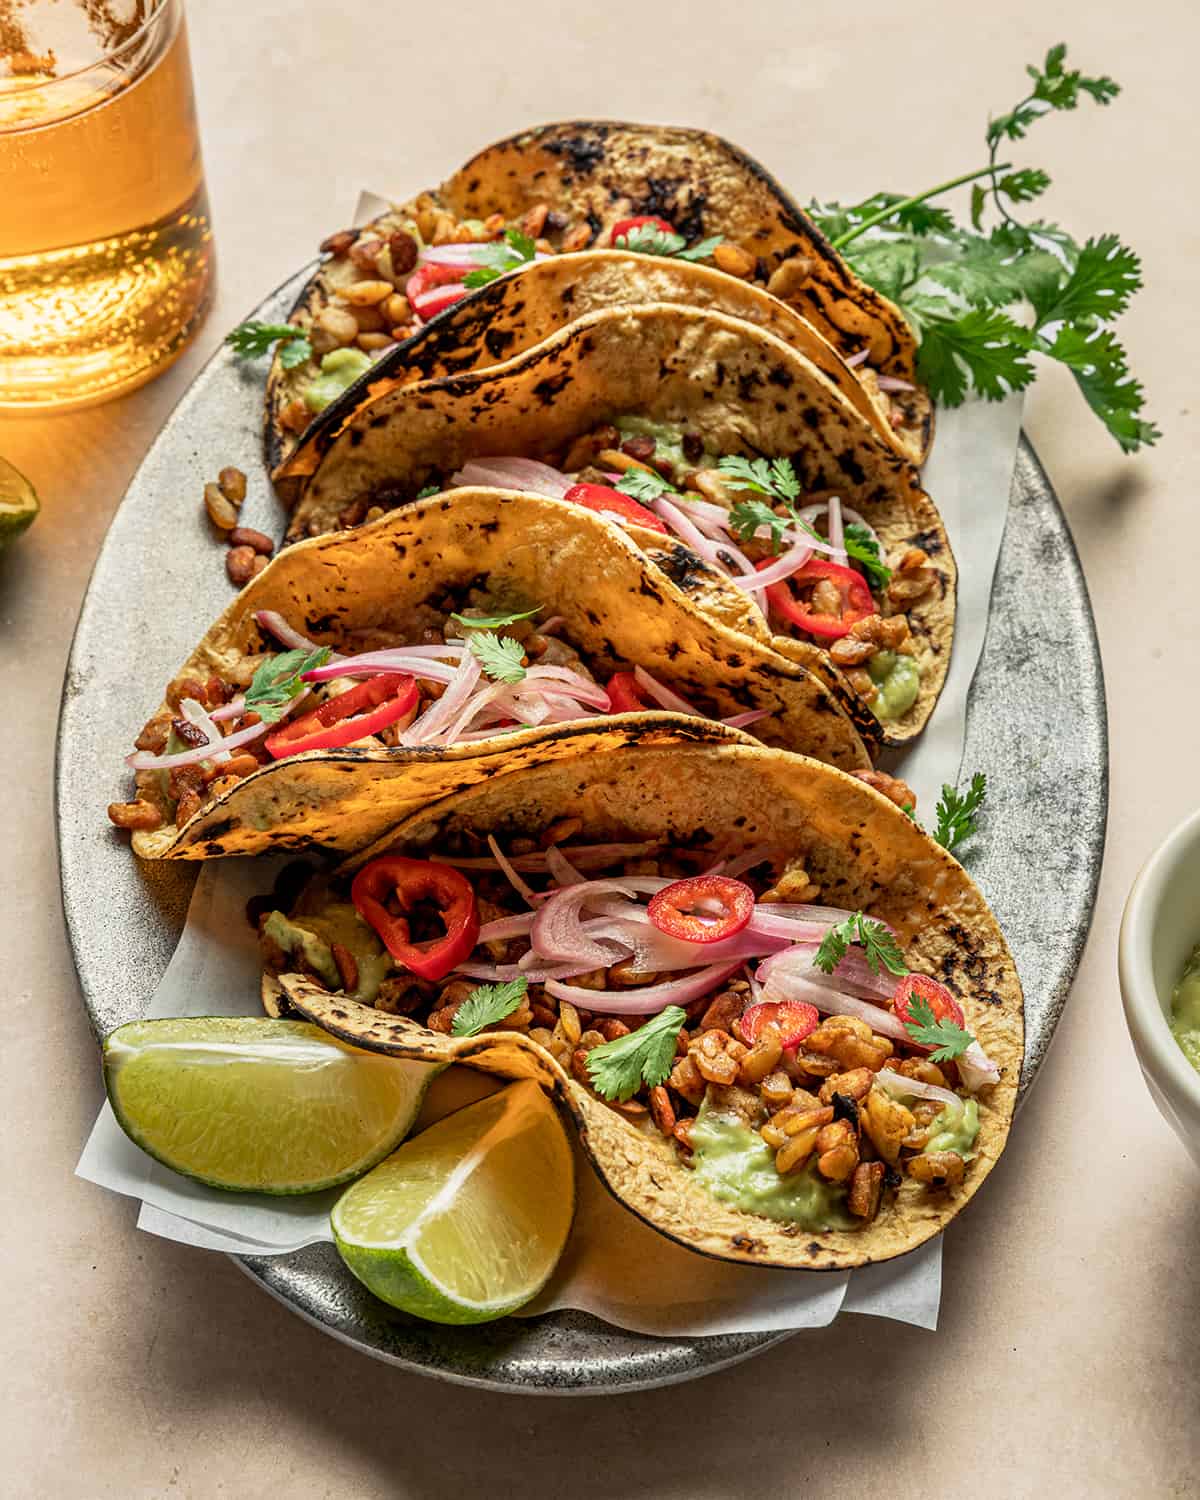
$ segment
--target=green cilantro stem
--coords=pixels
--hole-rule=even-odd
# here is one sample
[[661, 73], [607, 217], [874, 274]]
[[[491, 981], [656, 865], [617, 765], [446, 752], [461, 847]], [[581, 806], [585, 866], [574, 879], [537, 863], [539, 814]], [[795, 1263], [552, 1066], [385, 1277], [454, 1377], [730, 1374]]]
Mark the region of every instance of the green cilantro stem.
[[892, 218], [906, 209], [982, 177], [1010, 169], [1011, 163], [997, 164], [993, 161], [981, 169], [959, 176], [921, 193], [884, 207], [844, 234], [832, 241], [833, 247], [839, 250], [868, 230]]

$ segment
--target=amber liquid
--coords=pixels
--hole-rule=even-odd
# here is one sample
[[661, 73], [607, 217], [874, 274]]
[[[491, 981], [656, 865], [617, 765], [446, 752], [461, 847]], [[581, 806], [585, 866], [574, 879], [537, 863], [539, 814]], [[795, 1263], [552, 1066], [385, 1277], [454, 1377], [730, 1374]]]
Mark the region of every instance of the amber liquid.
[[179, 0], [163, 0], [139, 46], [74, 76], [50, 75], [35, 88], [28, 77], [7, 77], [0, 62], [0, 408], [28, 410], [81, 405], [111, 397], [147, 380], [180, 352], [208, 309], [215, 266], [194, 106], [185, 25]]

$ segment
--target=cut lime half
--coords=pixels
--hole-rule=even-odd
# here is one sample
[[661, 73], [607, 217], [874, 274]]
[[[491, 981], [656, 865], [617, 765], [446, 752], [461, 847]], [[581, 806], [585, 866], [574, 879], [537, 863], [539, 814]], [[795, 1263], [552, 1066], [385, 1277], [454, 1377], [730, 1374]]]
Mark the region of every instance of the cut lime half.
[[132, 1141], [168, 1167], [217, 1188], [278, 1194], [313, 1192], [342, 1183], [368, 1170], [395, 1149], [410, 1129], [438, 1065], [385, 1057], [351, 1048], [309, 1023], [255, 1018], [181, 1018], [135, 1022], [116, 1029], [104, 1043], [104, 1082], [115, 1116]]
[[531, 1300], [549, 1279], [566, 1243], [574, 1211], [574, 1165], [569, 1141], [553, 1105], [535, 1082], [520, 1081], [441, 1120], [411, 1140], [342, 1195], [330, 1216], [338, 1249], [352, 1273], [383, 1301], [420, 1317], [441, 1323], [468, 1324], [499, 1318]]
[[39, 510], [39, 501], [31, 483], [4, 458], [0, 456], [0, 552], [31, 525]]

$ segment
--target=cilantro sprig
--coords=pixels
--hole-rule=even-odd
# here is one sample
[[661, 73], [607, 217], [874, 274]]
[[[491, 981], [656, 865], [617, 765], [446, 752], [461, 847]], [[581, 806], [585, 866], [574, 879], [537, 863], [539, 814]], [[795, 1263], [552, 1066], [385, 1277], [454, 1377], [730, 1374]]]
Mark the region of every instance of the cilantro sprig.
[[640, 1028], [596, 1047], [586, 1054], [586, 1068], [596, 1092], [609, 1101], [623, 1101], [632, 1097], [642, 1086], [657, 1087], [670, 1075], [676, 1053], [677, 1036], [688, 1017], [680, 1006], [670, 1005]]
[[645, 224], [617, 237], [614, 243], [614, 249], [664, 257], [670, 257], [692, 262], [702, 261], [710, 257], [718, 245], [723, 242], [724, 236], [718, 235], [709, 237], [688, 248], [685, 237], [653, 225]]
[[281, 365], [286, 369], [294, 368], [311, 358], [313, 353], [311, 342], [303, 329], [291, 324], [276, 324], [252, 320], [233, 328], [224, 341], [242, 358], [256, 357], [267, 353], [277, 344], [281, 345], [279, 352]]
[[495, 630], [531, 618], [541, 611], [540, 605], [525, 611], [487, 616], [470, 616], [452, 612], [449, 617], [463, 627], [474, 630]]
[[966, 792], [960, 794], [956, 789], [948, 784], [943, 785], [941, 798], [937, 805], [937, 824], [934, 834], [935, 840], [950, 852], [977, 831], [977, 814], [984, 804], [987, 794], [987, 778], [983, 772], [975, 772]]
[[536, 245], [532, 238], [515, 229], [505, 231], [504, 241], [483, 245], [473, 253], [473, 258], [478, 264], [478, 268], [467, 273], [463, 278], [463, 285], [470, 289], [478, 288], [535, 259]]
[[962, 1055], [974, 1042], [975, 1038], [949, 1018], [936, 1018], [928, 1001], [920, 996], [913, 996], [908, 1002], [908, 1013], [911, 1018], [905, 1021], [905, 1027], [916, 1042], [936, 1049], [929, 1054], [930, 1061], [937, 1062], [953, 1060]]
[[476, 987], [456, 1011], [451, 1026], [451, 1033], [456, 1036], [473, 1036], [497, 1024], [519, 1008], [527, 993], [528, 981], [523, 977], [500, 983], [484, 984]]
[[524, 649], [520, 641], [510, 637], [501, 637], [489, 630], [475, 630], [467, 638], [467, 647], [480, 663], [484, 673], [494, 680], [512, 684], [522, 681], [527, 673], [523, 661]]
[[827, 931], [813, 960], [814, 966], [828, 974], [832, 974], [845, 957], [850, 946], [856, 943], [862, 946], [871, 971], [877, 974], [885, 967], [891, 974], [901, 977], [909, 972], [895, 936], [887, 926], [859, 911]]
[[768, 529], [773, 552], [780, 552], [785, 533], [795, 526], [818, 540], [823, 540], [812, 526], [801, 519], [796, 506], [802, 487], [790, 460], [785, 458], [765, 459], [730, 455], [721, 458], [717, 465], [718, 472], [733, 481], [736, 488], [749, 493], [751, 498], [741, 498], [732, 505], [729, 514], [730, 529], [743, 542], [748, 542], [762, 529]]
[[886, 586], [891, 578], [892, 572], [882, 561], [879, 543], [866, 527], [857, 523], [847, 523], [843, 530], [843, 542], [849, 558], [860, 563], [869, 586], [872, 590], [877, 591]]
[[[896, 303], [920, 339], [916, 371], [936, 401], [951, 407], [962, 403], [970, 389], [992, 401], [1027, 387], [1035, 377], [1034, 354], [1058, 361], [1071, 371], [1085, 400], [1126, 453], [1157, 441], [1159, 429], [1143, 418], [1144, 390], [1129, 372], [1126, 354], [1108, 324], [1122, 312], [1142, 282], [1139, 258], [1110, 233], [1087, 239], [1082, 245], [1055, 224], [1039, 219], [1023, 222], [1013, 210], [1038, 199], [1051, 184], [1045, 171], [998, 160], [1003, 146], [1024, 140], [1034, 123], [1050, 114], [1075, 109], [1086, 99], [1108, 106], [1120, 91], [1109, 76], [1093, 77], [1066, 66], [1066, 45], [1051, 47], [1041, 65], [1027, 67], [1032, 87], [1012, 109], [990, 120], [985, 131], [988, 164], [913, 196], [881, 192], [854, 206], [813, 203], [809, 213], [859, 275]], [[928, 200], [971, 183], [970, 228], [960, 227], [949, 210]]]
[[623, 473], [615, 486], [617, 490], [643, 503], [648, 504], [660, 496], [678, 493], [677, 487], [657, 474], [652, 474], [641, 468], [630, 468]]
[[276, 723], [284, 714], [294, 699], [309, 686], [301, 680], [303, 674], [325, 664], [332, 654], [329, 647], [321, 647], [312, 650], [296, 649], [272, 656], [258, 667], [245, 696], [245, 711], [256, 713], [263, 722]]

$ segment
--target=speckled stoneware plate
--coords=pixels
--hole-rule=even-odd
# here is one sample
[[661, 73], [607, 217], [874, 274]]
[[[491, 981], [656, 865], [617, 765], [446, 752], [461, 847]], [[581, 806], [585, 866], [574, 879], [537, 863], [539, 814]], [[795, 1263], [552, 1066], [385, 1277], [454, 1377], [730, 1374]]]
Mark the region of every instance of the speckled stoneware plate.
[[[136, 862], [102, 815], [106, 783], [96, 768], [118, 766], [141, 722], [144, 705], [129, 692], [128, 663], [135, 643], [141, 681], [166, 682], [205, 624], [227, 604], [230, 590], [199, 497], [220, 466], [235, 463], [250, 476], [245, 523], [278, 535], [282, 519], [261, 462], [262, 364], [241, 365], [223, 350], [205, 368], [171, 416], [131, 485], [100, 552], [79, 621], [65, 681], [58, 740], [57, 813], [64, 907], [85, 1004], [98, 1036], [141, 1016], [178, 939], [196, 867]], [[1029, 444], [1022, 440], [993, 595], [988, 633], [970, 698], [964, 765], [986, 769], [990, 782], [989, 835], [970, 862], [1011, 943], [1025, 988], [1027, 1040], [1022, 1089], [1027, 1089], [1047, 1051], [1086, 937], [1103, 851], [1107, 798], [1107, 743], [1102, 669], [1086, 588], [1064, 516]], [[793, 1334], [740, 1334], [698, 1338], [655, 1338], [617, 1330], [586, 1314], [563, 1312], [464, 1329], [422, 1324], [376, 1302], [343, 1268], [331, 1244], [282, 1258], [244, 1258], [238, 1263], [272, 1295], [337, 1338], [385, 1361], [450, 1381], [529, 1393], [606, 1393], [684, 1381], [748, 1357]], [[253, 316], [282, 322], [307, 274], [307, 269], [268, 298]]]

